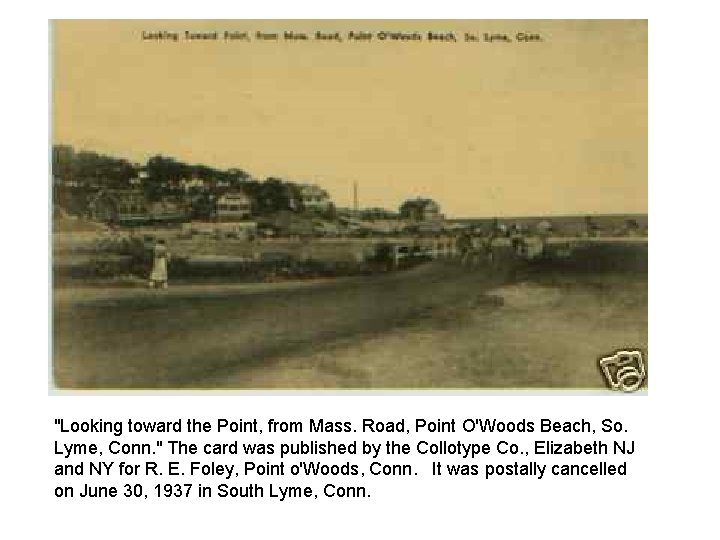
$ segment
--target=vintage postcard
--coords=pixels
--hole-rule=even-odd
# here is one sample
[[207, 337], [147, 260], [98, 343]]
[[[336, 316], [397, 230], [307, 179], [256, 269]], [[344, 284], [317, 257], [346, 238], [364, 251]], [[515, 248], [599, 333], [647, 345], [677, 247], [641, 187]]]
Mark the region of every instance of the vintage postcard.
[[648, 389], [647, 20], [60, 20], [51, 22], [52, 89], [52, 387], [59, 389], [414, 389], [427, 390], [594, 389], [620, 393]]

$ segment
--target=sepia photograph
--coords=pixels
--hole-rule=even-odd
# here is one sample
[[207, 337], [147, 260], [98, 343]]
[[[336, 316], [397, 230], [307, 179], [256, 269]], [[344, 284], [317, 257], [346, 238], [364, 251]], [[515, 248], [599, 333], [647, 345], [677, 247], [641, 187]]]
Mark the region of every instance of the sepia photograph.
[[609, 395], [648, 391], [648, 29], [647, 20], [512, 20], [55, 20], [50, 22], [51, 181], [51, 388], [59, 390], [279, 390], [600, 391]]

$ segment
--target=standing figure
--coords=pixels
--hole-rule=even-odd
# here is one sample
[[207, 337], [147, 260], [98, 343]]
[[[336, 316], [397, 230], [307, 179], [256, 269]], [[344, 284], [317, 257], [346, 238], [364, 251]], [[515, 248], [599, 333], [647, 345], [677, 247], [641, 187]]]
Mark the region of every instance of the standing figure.
[[467, 264], [471, 255], [472, 245], [472, 239], [467, 231], [462, 231], [456, 242], [456, 248], [460, 254], [460, 261], [462, 265]]
[[586, 237], [594, 237], [598, 236], [599, 227], [595, 223], [591, 216], [585, 216], [585, 230], [584, 232]]
[[541, 220], [536, 226], [536, 231], [537, 235], [544, 239], [549, 238], [553, 232], [553, 227], [552, 223], [548, 220]]
[[155, 245], [153, 251], [153, 265], [149, 280], [148, 286], [151, 288], [155, 287], [156, 285], [166, 289], [168, 285], [168, 276], [167, 269], [170, 256], [164, 241], [165, 240], [159, 239]]
[[482, 245], [485, 257], [488, 263], [492, 264], [494, 261], [493, 242], [495, 237], [495, 232], [490, 232], [485, 238]]
[[525, 244], [525, 240], [522, 232], [522, 228], [520, 224], [516, 223], [511, 225], [509, 231], [509, 235], [511, 239], [511, 244], [514, 251], [517, 255], [521, 256], [524, 254]]

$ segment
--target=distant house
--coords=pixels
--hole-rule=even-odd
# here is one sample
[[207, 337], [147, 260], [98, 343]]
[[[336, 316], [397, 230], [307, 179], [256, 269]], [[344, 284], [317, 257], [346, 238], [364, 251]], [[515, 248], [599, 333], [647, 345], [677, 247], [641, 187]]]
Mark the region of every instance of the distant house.
[[224, 194], [217, 199], [216, 204], [216, 217], [218, 221], [239, 221], [248, 219], [251, 215], [252, 211], [252, 201], [244, 192], [238, 191], [232, 191]]
[[445, 218], [440, 212], [440, 207], [436, 202], [430, 199], [416, 198], [404, 202], [400, 208], [400, 214], [403, 219], [414, 221], [438, 221]]
[[145, 169], [136, 166], [136, 172], [135, 176], [129, 179], [129, 184], [132, 186], [140, 186], [149, 179], [148, 173]]
[[192, 176], [191, 178], [184, 178], [180, 179], [179, 184], [180, 188], [187, 192], [194, 188], [197, 189], [202, 189], [206, 187], [206, 182], [202, 179], [196, 176]]
[[100, 191], [91, 198], [88, 204], [88, 211], [91, 218], [97, 221], [109, 223], [141, 223], [148, 220], [149, 208], [143, 191], [132, 189], [105, 189]]
[[328, 211], [333, 204], [327, 191], [316, 185], [308, 184], [300, 184], [298, 188], [299, 195], [302, 206], [305, 210]]
[[155, 222], [175, 222], [184, 221], [189, 218], [189, 211], [186, 204], [181, 201], [166, 199], [155, 202], [149, 202], [141, 190], [133, 189], [102, 189], [88, 202], [88, 211], [92, 219], [108, 223], [125, 224], [141, 224]]
[[186, 221], [189, 217], [189, 210], [188, 206], [185, 202], [178, 200], [163, 199], [163, 200], [155, 202], [149, 204], [149, 209], [148, 216], [150, 221], [159, 222], [177, 222]]

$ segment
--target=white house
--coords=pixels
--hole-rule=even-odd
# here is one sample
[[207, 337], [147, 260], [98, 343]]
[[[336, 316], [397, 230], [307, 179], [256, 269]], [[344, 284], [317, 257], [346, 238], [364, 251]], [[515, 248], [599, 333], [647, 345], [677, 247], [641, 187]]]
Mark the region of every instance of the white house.
[[216, 216], [218, 221], [239, 221], [248, 219], [251, 215], [252, 211], [251, 207], [252, 203], [251, 199], [243, 192], [239, 191], [235, 191], [226, 193], [218, 198], [216, 202]]
[[309, 210], [326, 211], [331, 207], [332, 203], [330, 198], [328, 192], [316, 185], [310, 184], [302, 184], [298, 186], [301, 201], [304, 209]]

